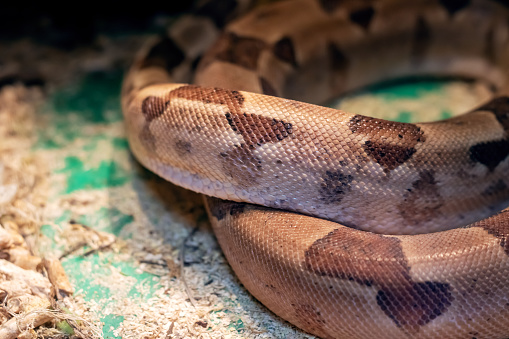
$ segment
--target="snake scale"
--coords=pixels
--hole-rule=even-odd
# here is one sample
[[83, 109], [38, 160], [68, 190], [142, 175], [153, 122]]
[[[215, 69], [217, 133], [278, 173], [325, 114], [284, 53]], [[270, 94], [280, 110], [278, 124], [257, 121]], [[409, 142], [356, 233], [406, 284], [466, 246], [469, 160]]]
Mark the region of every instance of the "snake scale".
[[[206, 195], [206, 205], [216, 236], [227, 258], [243, 285], [273, 312], [307, 332], [325, 338], [509, 338], [509, 208], [509, 136], [509, 8], [503, 1], [475, 0], [288, 0], [257, 6], [225, 26], [218, 36], [213, 29], [226, 21], [218, 16], [188, 16], [176, 22], [167, 36], [153, 43], [140, 54], [123, 82], [122, 103], [130, 146], [135, 156], [144, 166], [171, 182]], [[485, 82], [493, 89], [493, 99], [460, 116], [439, 122], [410, 124], [384, 121], [317, 105], [351, 90], [389, 79], [422, 75], [466, 77]], [[215, 14], [223, 10], [233, 15], [243, 10], [231, 1], [221, 1], [208, 9]]]

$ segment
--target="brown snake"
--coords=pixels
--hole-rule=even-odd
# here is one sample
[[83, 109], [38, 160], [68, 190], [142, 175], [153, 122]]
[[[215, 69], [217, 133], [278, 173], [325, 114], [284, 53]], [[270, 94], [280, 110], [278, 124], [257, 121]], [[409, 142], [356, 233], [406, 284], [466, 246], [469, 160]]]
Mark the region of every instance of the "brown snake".
[[[453, 0], [414, 1], [394, 0], [290, 0], [258, 7], [227, 26], [199, 63], [193, 85], [176, 84], [189, 81], [189, 68], [213, 37], [211, 21], [202, 17], [197, 24], [182, 19], [166, 37], [142, 52], [124, 81], [122, 103], [131, 149], [141, 164], [173, 183], [207, 195], [206, 203], [216, 236], [231, 266], [247, 289], [273, 312], [304, 330], [324, 338], [509, 338], [509, 208], [509, 185], [509, 9], [503, 1]], [[475, 78], [493, 86], [494, 99], [463, 115], [439, 122], [411, 124], [383, 121], [315, 105], [362, 86], [388, 79], [424, 75], [442, 75]]]

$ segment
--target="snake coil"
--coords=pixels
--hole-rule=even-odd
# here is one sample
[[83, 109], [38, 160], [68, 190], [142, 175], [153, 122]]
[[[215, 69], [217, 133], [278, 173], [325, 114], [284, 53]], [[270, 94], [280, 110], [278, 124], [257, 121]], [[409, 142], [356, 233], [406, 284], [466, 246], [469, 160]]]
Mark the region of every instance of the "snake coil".
[[[130, 146], [138, 161], [170, 182], [206, 194], [206, 203], [215, 234], [231, 266], [247, 289], [273, 312], [306, 331], [325, 338], [508, 338], [509, 330], [509, 208], [509, 138], [509, 9], [502, 1], [400, 0], [290, 0], [259, 6], [227, 25], [212, 46], [214, 25], [222, 20], [202, 17], [186, 17], [176, 23], [168, 35], [142, 52], [124, 81], [122, 102]], [[494, 90], [492, 100], [460, 116], [439, 122], [411, 124], [392, 122], [344, 112], [315, 105], [343, 93], [381, 80], [418, 75], [444, 75], [474, 78], [489, 83]], [[206, 48], [191, 86], [191, 69]]]

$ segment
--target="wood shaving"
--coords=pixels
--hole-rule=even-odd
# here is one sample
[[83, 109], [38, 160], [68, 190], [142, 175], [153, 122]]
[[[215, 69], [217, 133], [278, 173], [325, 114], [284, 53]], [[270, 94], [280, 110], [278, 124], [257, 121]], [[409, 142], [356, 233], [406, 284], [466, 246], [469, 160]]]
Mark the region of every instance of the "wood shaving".
[[[0, 91], [0, 163], [0, 230], [0, 294], [3, 305], [0, 309], [0, 338], [44, 338], [42, 324], [53, 323], [64, 320], [74, 325], [75, 333], [72, 338], [100, 338], [100, 333], [94, 325], [74, 314], [66, 314], [60, 307], [55, 298], [55, 290], [61, 298], [72, 295], [72, 289], [59, 261], [55, 259], [43, 261], [36, 253], [38, 248], [39, 229], [42, 223], [47, 198], [46, 194], [48, 173], [42, 159], [32, 153], [31, 147], [35, 137], [34, 129], [36, 117], [35, 112], [44, 99], [39, 88], [28, 88], [19, 85], [3, 87]], [[42, 263], [45, 264], [47, 276], [41, 273]]]
[[46, 270], [48, 278], [52, 285], [55, 294], [59, 300], [61, 300], [73, 294], [73, 289], [65, 272], [60, 261], [57, 259], [47, 259], [43, 259], [43, 264]]

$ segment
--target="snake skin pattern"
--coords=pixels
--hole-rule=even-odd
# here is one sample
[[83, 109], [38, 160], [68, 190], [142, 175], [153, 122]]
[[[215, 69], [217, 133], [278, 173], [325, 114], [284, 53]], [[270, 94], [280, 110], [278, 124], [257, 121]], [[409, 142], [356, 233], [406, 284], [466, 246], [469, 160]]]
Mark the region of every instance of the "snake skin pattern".
[[[247, 289], [273, 312], [306, 331], [324, 338], [509, 338], [509, 208], [509, 136], [509, 9], [503, 1], [451, 0], [289, 0], [256, 7], [215, 34], [228, 18], [242, 12], [247, 5], [202, 8], [201, 14], [225, 12], [228, 16], [186, 16], [173, 25], [167, 37], [155, 42], [140, 54], [123, 83], [122, 102], [130, 146], [138, 161], [170, 182], [207, 195], [206, 206], [219, 242], [231, 266]], [[493, 99], [461, 116], [433, 123], [408, 124], [380, 120], [316, 105], [346, 92], [387, 79], [424, 75], [466, 77], [485, 82], [493, 89]]]

